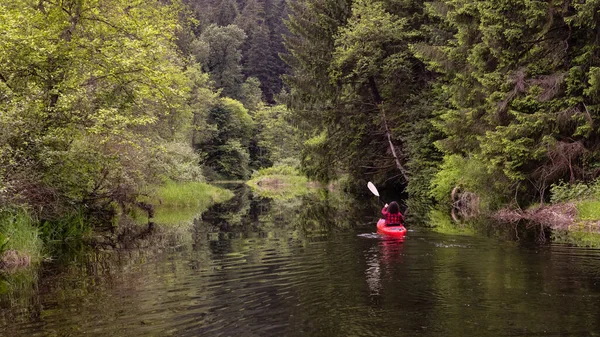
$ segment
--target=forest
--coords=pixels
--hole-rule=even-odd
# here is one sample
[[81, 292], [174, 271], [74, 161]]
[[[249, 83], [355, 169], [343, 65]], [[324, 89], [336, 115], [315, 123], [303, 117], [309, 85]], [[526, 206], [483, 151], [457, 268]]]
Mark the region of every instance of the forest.
[[456, 0], [426, 2], [413, 0], [173, 0], [169, 1], [79, 0], [0, 0], [0, 225], [0, 253], [9, 249], [34, 250], [43, 242], [81, 236], [85, 231], [114, 228], [120, 218], [137, 208], [152, 213], [157, 187], [167, 184], [203, 183], [222, 180], [245, 180], [267, 168], [304, 175], [314, 182], [339, 184], [344, 191], [363, 194], [367, 180], [389, 188], [406, 198], [408, 219], [418, 222], [431, 216], [432, 208], [451, 214], [457, 221], [500, 212], [506, 218], [524, 217], [523, 208], [582, 199], [591, 210], [600, 207], [600, 162], [598, 121], [600, 110], [600, 1], [556, 1]]
[[311, 136], [301, 151], [303, 171], [313, 178], [331, 180], [343, 172], [352, 176], [354, 181], [397, 184], [408, 193], [408, 208], [413, 215], [427, 215], [431, 207], [441, 208], [459, 220], [504, 211], [504, 218], [514, 220], [528, 215], [521, 211], [529, 207], [574, 200], [587, 200], [586, 208], [597, 208], [600, 189], [596, 180], [600, 169], [599, 135], [598, 131], [600, 77], [598, 40], [600, 36], [598, 1], [393, 1], [308, 1], [290, 4], [289, 34], [285, 41], [289, 54], [284, 57], [291, 68], [285, 78], [290, 87], [289, 106], [302, 123], [298, 126]]

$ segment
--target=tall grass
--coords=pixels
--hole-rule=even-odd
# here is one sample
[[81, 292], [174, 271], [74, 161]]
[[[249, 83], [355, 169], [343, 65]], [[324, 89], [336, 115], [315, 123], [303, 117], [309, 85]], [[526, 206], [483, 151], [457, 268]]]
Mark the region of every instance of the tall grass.
[[0, 209], [0, 256], [7, 251], [16, 251], [20, 257], [27, 257], [32, 262], [36, 262], [40, 261], [43, 255], [43, 242], [40, 236], [40, 231], [36, 226], [37, 220], [33, 218], [27, 210], [22, 208], [11, 208], [7, 209]]
[[589, 200], [584, 200], [576, 202], [576, 206], [579, 220], [588, 221], [595, 221], [600, 220], [600, 200], [587, 199]]
[[201, 182], [190, 182], [182, 183], [168, 182], [161, 186], [155, 191], [150, 199], [152, 203], [161, 207], [196, 207], [221, 202], [233, 197], [233, 192]]
[[[221, 188], [200, 182], [192, 182], [178, 183], [170, 181], [155, 189], [148, 198], [140, 198], [144, 201], [156, 205], [154, 223], [165, 225], [177, 225], [188, 224], [214, 204], [226, 201], [233, 197], [234, 193], [229, 190]], [[142, 215], [137, 210], [134, 214], [137, 223], [143, 223], [148, 219]]]
[[63, 216], [62, 218], [52, 221], [43, 221], [40, 225], [41, 236], [45, 242], [51, 243], [58, 242], [65, 242], [79, 239], [92, 232], [92, 227], [90, 224], [83, 211], [79, 210], [80, 211], [73, 211]]
[[304, 176], [293, 166], [282, 164], [267, 168], [261, 169], [254, 173], [251, 179], [246, 184], [259, 194], [264, 197], [275, 199], [291, 199], [311, 192], [308, 179]]

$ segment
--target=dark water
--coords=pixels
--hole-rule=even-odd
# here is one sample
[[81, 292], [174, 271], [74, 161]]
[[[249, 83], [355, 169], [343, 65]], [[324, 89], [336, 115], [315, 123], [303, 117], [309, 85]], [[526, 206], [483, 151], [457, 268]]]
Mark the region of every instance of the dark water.
[[177, 228], [176, 240], [170, 237], [167, 244], [148, 245], [140, 249], [93, 252], [69, 265], [56, 264], [45, 267], [38, 280], [8, 296], [0, 297], [0, 336], [394, 336], [600, 336], [600, 251], [557, 246], [529, 247], [482, 237], [445, 235], [423, 230], [412, 230], [404, 242], [383, 239], [373, 233], [378, 208], [322, 194], [288, 201], [263, 200], [242, 189], [236, 199], [213, 209], [188, 228]]

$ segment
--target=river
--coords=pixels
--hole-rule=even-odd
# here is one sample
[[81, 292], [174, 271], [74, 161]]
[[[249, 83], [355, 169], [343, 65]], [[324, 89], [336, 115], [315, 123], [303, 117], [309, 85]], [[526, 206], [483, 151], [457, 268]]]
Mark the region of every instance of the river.
[[440, 234], [426, 229], [411, 229], [403, 242], [382, 238], [374, 233], [378, 210], [377, 205], [366, 202], [354, 202], [325, 193], [278, 201], [261, 198], [245, 188], [237, 187], [235, 199], [216, 206], [187, 224], [178, 225], [162, 239], [134, 248], [108, 250], [96, 249], [64, 262], [47, 263], [39, 273], [22, 282], [24, 286], [7, 295], [0, 295], [0, 336], [280, 336], [600, 336], [600, 251], [556, 245], [537, 246], [479, 236]]

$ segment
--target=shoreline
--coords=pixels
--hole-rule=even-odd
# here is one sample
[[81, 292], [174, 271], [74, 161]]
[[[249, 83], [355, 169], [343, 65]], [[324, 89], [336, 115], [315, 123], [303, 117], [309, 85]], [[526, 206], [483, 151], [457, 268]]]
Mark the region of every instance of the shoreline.
[[[82, 224], [82, 229], [71, 236], [60, 237], [61, 241], [79, 240], [88, 246], [117, 245], [118, 242], [107, 242], [106, 237], [113, 237], [117, 240], [129, 241], [142, 234], [147, 235], [155, 230], [154, 209], [159, 207], [175, 209], [193, 208], [198, 210], [194, 214], [207, 209], [214, 204], [223, 202], [233, 197], [233, 192], [205, 182], [192, 182], [179, 184], [171, 183], [155, 187], [156, 189], [152, 196], [143, 202], [138, 202], [149, 208], [147, 223], [136, 223], [135, 218], [140, 216], [139, 212], [147, 209], [132, 209], [127, 213], [116, 216], [117, 225], [107, 228], [95, 228], [88, 224]], [[48, 237], [44, 237], [41, 228], [48, 225], [31, 216], [23, 208], [10, 214], [6, 213], [0, 228], [4, 227], [7, 233], [0, 233], [0, 271], [9, 273], [39, 264], [47, 257], [49, 246], [56, 240]], [[118, 235], [106, 235], [115, 230], [122, 233]]]
[[[538, 227], [541, 231], [550, 230], [549, 237], [543, 239], [555, 243], [566, 243], [579, 246], [589, 247], [589, 236], [597, 236], [598, 242], [593, 245], [595, 247], [600, 247], [600, 219], [582, 217], [578, 208], [580, 201], [573, 201], [542, 205], [524, 210], [518, 209], [501, 209], [493, 214], [492, 218], [502, 224], [508, 224], [516, 226], [524, 226], [528, 229], [534, 227]], [[576, 237], [582, 237], [586, 239], [577, 242]]]

